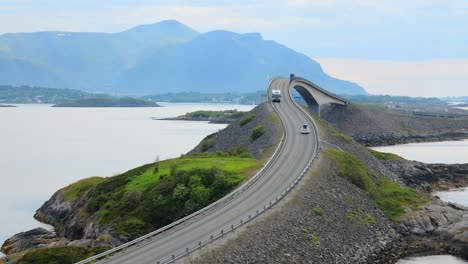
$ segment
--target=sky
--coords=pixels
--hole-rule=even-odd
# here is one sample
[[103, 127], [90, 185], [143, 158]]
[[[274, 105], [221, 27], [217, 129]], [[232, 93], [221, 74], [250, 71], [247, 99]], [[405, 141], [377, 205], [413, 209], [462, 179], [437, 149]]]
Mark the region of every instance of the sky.
[[416, 96], [468, 96], [468, 0], [390, 0], [269, 0], [249, 1], [245, 0], [231, 1], [217, 0], [195, 1], [175, 0], [169, 1], [147, 0], [117, 0], [107, 1], [85, 0], [0, 0], [0, 34], [11, 32], [28, 32], [52, 30], [69, 31], [117, 32], [142, 24], [154, 23], [166, 19], [175, 19], [201, 32], [221, 29], [234, 31], [239, 33], [260, 32], [264, 38], [274, 40], [319, 61], [326, 72], [335, 77], [356, 82], [371, 93]]

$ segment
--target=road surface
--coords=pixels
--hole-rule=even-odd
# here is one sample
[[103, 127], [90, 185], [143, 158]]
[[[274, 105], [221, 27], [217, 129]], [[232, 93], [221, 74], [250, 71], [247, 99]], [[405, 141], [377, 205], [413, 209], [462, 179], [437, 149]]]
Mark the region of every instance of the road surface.
[[281, 90], [282, 96], [280, 103], [272, 103], [276, 112], [283, 120], [286, 130], [286, 136], [283, 148], [275, 162], [257, 182], [246, 191], [216, 211], [200, 219], [161, 236], [147, 244], [119, 253], [110, 259], [104, 259], [99, 263], [129, 263], [154, 264], [169, 257], [182, 249], [192, 248], [202, 241], [209, 239], [211, 235], [219, 234], [221, 230], [229, 230], [232, 224], [239, 223], [239, 219], [245, 219], [281, 194], [299, 176], [313, 156], [314, 150], [317, 143], [314, 129], [308, 134], [300, 134], [301, 124], [308, 124], [312, 129], [313, 125], [301, 110], [293, 103], [289, 93], [289, 79], [281, 78], [272, 81], [269, 88], [269, 94], [271, 89]]

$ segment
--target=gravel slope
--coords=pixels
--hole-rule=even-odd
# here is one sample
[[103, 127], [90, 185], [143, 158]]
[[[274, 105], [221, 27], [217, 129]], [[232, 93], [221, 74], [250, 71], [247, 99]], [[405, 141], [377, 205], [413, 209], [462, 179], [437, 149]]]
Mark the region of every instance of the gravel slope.
[[468, 138], [468, 119], [433, 118], [427, 117], [408, 116], [380, 111], [352, 104], [345, 107], [329, 107], [322, 110], [321, 117], [346, 134], [351, 136], [358, 142], [368, 146], [372, 146], [389, 145], [423, 141], [437, 141], [455, 139]]

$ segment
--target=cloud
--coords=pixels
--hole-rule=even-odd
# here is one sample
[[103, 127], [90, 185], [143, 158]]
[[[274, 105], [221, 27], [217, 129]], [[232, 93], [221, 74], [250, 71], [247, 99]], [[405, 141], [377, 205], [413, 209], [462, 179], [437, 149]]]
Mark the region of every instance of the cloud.
[[349, 59], [323, 59], [316, 59], [322, 66], [327, 73], [335, 77], [355, 82], [361, 85], [369, 92], [373, 94], [382, 94], [433, 97], [458, 96], [468, 96], [468, 59], [450, 60], [397, 61], [393, 60], [371, 60]]

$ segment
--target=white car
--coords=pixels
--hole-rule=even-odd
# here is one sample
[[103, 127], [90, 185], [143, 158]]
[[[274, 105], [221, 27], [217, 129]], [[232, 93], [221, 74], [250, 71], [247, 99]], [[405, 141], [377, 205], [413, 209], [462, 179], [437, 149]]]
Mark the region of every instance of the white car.
[[310, 132], [310, 130], [308, 124], [304, 124], [302, 125], [300, 130], [301, 134], [309, 134]]

